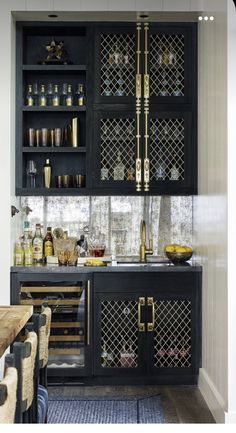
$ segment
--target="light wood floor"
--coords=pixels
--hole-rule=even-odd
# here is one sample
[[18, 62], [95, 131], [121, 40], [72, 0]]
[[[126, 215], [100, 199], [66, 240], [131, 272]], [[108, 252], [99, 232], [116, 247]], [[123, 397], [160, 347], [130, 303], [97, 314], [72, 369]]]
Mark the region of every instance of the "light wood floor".
[[215, 423], [215, 422], [199, 390], [196, 386], [80, 386], [73, 385], [69, 386], [48, 386], [49, 396], [62, 396], [66, 397], [81, 396], [117, 396], [121, 395], [125, 396], [140, 395], [153, 395], [160, 394], [162, 398], [162, 403], [167, 423]]

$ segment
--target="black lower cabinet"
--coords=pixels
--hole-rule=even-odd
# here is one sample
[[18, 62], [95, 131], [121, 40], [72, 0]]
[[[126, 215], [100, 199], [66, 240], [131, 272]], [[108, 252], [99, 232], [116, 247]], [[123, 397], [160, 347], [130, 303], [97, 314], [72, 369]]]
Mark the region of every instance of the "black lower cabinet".
[[88, 273], [78, 272], [25, 272], [15, 271], [11, 273], [11, 304], [34, 305], [34, 312], [40, 312], [42, 303], [47, 302], [52, 309], [52, 319], [49, 345], [48, 382], [65, 383], [72, 382], [103, 385], [108, 384], [196, 384], [201, 360], [201, 272], [192, 269], [181, 271], [173, 269], [162, 272], [94, 272]]
[[198, 373], [201, 356], [201, 309], [200, 274], [191, 272], [181, 273], [165, 273], [120, 274], [117, 279], [117, 274], [95, 275], [94, 280], [95, 297], [94, 346], [94, 375], [102, 378], [102, 382], [121, 384], [126, 383], [149, 384], [153, 383], [166, 384], [197, 384]]

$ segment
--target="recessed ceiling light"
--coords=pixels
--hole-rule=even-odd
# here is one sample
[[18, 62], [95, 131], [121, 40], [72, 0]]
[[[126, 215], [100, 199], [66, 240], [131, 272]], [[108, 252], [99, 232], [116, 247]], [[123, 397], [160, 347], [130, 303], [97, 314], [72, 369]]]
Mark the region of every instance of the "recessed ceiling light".
[[140, 14], [139, 17], [140, 18], [142, 19], [149, 18], [149, 15], [147, 14]]
[[210, 21], [214, 21], [214, 16], [210, 16]]
[[198, 18], [199, 21], [202, 21], [203, 19], [202, 15], [201, 17], [200, 15]]
[[208, 21], [208, 16], [204, 16], [204, 20], [207, 21]]
[[51, 18], [56, 18], [59, 16], [55, 14], [49, 14], [48, 17]]

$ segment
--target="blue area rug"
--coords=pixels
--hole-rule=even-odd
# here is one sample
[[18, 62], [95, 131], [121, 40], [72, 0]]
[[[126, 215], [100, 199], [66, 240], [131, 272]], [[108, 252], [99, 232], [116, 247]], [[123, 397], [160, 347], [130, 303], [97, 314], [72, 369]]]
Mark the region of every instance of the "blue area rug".
[[165, 419], [161, 402], [161, 398], [160, 395], [153, 395], [155, 396], [133, 397], [57, 397], [49, 399], [48, 423], [57, 424], [121, 424], [119, 423], [128, 424], [130, 423], [135, 424], [148, 424], [165, 423]]

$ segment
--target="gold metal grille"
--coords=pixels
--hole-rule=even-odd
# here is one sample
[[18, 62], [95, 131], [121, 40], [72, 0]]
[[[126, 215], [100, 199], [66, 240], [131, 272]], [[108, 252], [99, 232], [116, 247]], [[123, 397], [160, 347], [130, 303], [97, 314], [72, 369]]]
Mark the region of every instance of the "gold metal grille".
[[184, 119], [170, 119], [150, 119], [150, 179], [155, 181], [174, 180], [172, 181], [184, 180]]
[[101, 34], [101, 96], [135, 96], [135, 35], [129, 34]]
[[184, 35], [179, 34], [173, 35], [158, 34], [150, 36], [150, 96], [184, 96]]
[[155, 367], [191, 367], [191, 302], [187, 300], [174, 300], [168, 301], [164, 300], [155, 302], [155, 320], [154, 343], [154, 363]]
[[[120, 368], [124, 367], [129, 368], [134, 368], [138, 366], [138, 302], [133, 300], [115, 301], [103, 301], [101, 305], [101, 364], [103, 367]], [[103, 356], [104, 348], [107, 354], [105, 361]]]
[[108, 180], [124, 180], [135, 181], [135, 120], [127, 118], [125, 119], [101, 119], [101, 180], [105, 181]]

